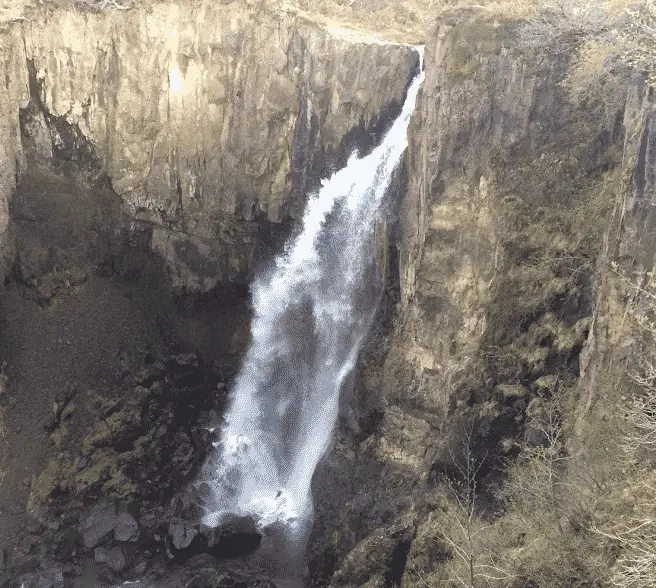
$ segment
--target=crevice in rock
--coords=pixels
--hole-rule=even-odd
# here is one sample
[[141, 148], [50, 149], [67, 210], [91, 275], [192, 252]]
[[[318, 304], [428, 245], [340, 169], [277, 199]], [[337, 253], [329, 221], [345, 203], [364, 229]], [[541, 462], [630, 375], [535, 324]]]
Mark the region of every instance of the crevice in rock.
[[44, 105], [42, 99], [43, 90], [37, 76], [36, 66], [33, 60], [28, 58], [26, 64], [28, 74], [30, 97], [30, 105], [26, 108], [21, 110], [20, 115], [21, 129], [24, 137], [29, 135], [28, 124], [29, 120], [40, 113], [43, 117], [50, 133], [53, 163], [73, 162], [88, 173], [96, 175], [102, 171], [101, 161], [97, 155], [94, 148], [81, 131], [78, 125], [72, 123], [64, 116], [57, 116], [51, 113]]
[[412, 545], [412, 539], [405, 539], [397, 544], [392, 553], [388, 571], [386, 572], [384, 580], [385, 584], [385, 588], [393, 588], [401, 586], [409, 553]]

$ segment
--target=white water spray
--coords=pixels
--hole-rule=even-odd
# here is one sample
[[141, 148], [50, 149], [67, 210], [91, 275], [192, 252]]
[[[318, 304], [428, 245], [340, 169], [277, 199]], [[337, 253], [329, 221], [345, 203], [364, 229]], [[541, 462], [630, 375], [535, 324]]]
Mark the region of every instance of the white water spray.
[[306, 205], [301, 231], [276, 261], [274, 272], [267, 278], [256, 281], [253, 287], [254, 313], [251, 344], [231, 394], [231, 404], [214, 451], [203, 471], [211, 492], [203, 523], [217, 527], [227, 515], [251, 515], [261, 528], [279, 521], [293, 534], [300, 531], [312, 513], [311, 481], [315, 468], [328, 447], [338, 415], [340, 387], [353, 368], [376, 309], [376, 285], [365, 278], [375, 259], [374, 227], [379, 208], [397, 166], [407, 146], [407, 130], [423, 78], [423, 48], [418, 48], [421, 60], [420, 72], [409, 87], [402, 111], [378, 147], [366, 157], [351, 156], [346, 166], [328, 179]]

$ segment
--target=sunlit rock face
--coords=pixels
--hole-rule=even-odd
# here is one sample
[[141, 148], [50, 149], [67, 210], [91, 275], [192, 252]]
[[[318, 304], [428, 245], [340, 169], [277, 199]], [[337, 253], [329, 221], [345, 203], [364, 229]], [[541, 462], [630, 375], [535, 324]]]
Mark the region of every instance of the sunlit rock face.
[[70, 138], [57, 131], [65, 122], [73, 126], [77, 143], [86, 141], [97, 166], [107, 173], [132, 218], [152, 224], [152, 248], [167, 261], [176, 285], [205, 291], [221, 280], [247, 280], [262, 227], [300, 214], [308, 188], [316, 185], [317, 176], [328, 171], [349, 132], [372, 128], [387, 107], [400, 107], [416, 57], [409, 47], [373, 43], [353, 35], [337, 34], [285, 11], [256, 13], [242, 3], [213, 3], [192, 6], [164, 3], [123, 12], [97, 13], [63, 10], [12, 23], [2, 35], [3, 53], [0, 64], [8, 75], [1, 77], [9, 92], [1, 98], [0, 146], [10, 156], [1, 158], [0, 198], [5, 208], [23, 161], [17, 111], [29, 101], [28, 68], [32, 70], [32, 94], [50, 129], [55, 156], [71, 157]]

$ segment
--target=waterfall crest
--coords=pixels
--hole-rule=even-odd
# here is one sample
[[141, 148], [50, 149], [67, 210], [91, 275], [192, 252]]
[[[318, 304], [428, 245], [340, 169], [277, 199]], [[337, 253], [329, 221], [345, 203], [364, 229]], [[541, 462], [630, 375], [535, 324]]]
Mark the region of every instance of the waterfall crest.
[[252, 341], [232, 391], [230, 405], [213, 452], [204, 468], [203, 477], [211, 492], [203, 523], [215, 527], [229, 514], [253, 516], [261, 527], [282, 522], [293, 536], [312, 515], [311, 481], [315, 468], [329, 446], [338, 414], [340, 387], [353, 368], [376, 309], [376, 286], [365, 278], [374, 261], [374, 229], [379, 207], [407, 145], [407, 130], [423, 78], [423, 48], [418, 48], [421, 58], [420, 71], [409, 87], [402, 111], [378, 147], [365, 157], [351, 156], [346, 166], [322, 182], [320, 190], [308, 200], [299, 234], [289, 242], [270, 273], [253, 284]]

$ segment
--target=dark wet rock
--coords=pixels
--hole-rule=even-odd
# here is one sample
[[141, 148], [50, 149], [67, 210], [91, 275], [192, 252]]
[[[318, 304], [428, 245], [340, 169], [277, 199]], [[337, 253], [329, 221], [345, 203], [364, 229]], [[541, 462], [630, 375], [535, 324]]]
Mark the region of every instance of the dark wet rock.
[[147, 570], [148, 566], [148, 562], [145, 560], [139, 563], [132, 568], [132, 572], [136, 575], [141, 575]]
[[114, 530], [117, 516], [116, 511], [116, 507], [114, 503], [101, 503], [93, 508], [90, 513], [83, 521], [81, 527], [84, 545], [88, 549], [92, 548], [99, 544], [106, 536]]
[[180, 550], [188, 548], [194, 539], [198, 534], [198, 528], [195, 526], [183, 521], [172, 521], [169, 526], [169, 536], [171, 539], [172, 544], [175, 549]]
[[137, 522], [131, 514], [125, 512], [118, 515], [114, 527], [114, 537], [116, 541], [121, 541], [125, 542], [128, 541], [132, 542], [136, 541], [139, 535], [139, 527]]
[[259, 546], [262, 540], [262, 535], [257, 528], [255, 521], [250, 517], [240, 517], [234, 516], [227, 520], [218, 527], [209, 527], [201, 524], [200, 531], [204, 545], [204, 551], [218, 558], [238, 557], [255, 551]]
[[94, 561], [99, 564], [104, 564], [111, 570], [116, 573], [123, 571], [127, 566], [127, 560], [120, 546], [116, 546], [111, 548], [99, 547], [94, 550]]
[[107, 552], [106, 564], [107, 564], [109, 568], [115, 572], [120, 572], [124, 570], [127, 564], [125, 556], [120, 546], [116, 546], [111, 549]]
[[99, 548], [94, 549], [94, 561], [97, 563], [105, 563], [107, 560], [108, 555], [108, 551], [106, 548], [102, 547], [97, 547]]

